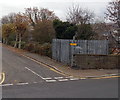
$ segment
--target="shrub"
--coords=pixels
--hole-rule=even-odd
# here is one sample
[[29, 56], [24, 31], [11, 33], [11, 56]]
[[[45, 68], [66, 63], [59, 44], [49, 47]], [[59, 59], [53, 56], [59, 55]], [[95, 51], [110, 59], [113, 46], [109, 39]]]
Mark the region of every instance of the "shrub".
[[9, 44], [10, 46], [14, 47], [15, 41], [10, 41]]
[[51, 57], [51, 44], [49, 43], [45, 43], [40, 46], [40, 51], [38, 52], [42, 55], [48, 56]]
[[32, 52], [34, 49], [34, 44], [33, 43], [29, 43], [25, 45], [25, 50]]
[[40, 44], [35, 42], [31, 42], [33, 43], [29, 43], [25, 45], [25, 50], [26, 50], [33, 53], [38, 53], [38, 54], [51, 57], [51, 52], [52, 54], [51, 49], [51, 44], [49, 43]]

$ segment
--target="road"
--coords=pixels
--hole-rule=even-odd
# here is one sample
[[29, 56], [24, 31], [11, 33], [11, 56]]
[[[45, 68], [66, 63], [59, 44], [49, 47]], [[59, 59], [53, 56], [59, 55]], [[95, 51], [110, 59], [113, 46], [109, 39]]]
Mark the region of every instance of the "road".
[[5, 47], [3, 47], [2, 50], [3, 50], [2, 57], [2, 64], [3, 62], [2, 68], [2, 72], [4, 72], [6, 77], [2, 85], [2, 94], [3, 98], [117, 98], [118, 96], [118, 80], [117, 78], [103, 79], [93, 79], [79, 80], [75, 78], [71, 77], [68, 77], [58, 73], [52, 69], [45, 66], [41, 64], [37, 64], [37, 63], [14, 52]]

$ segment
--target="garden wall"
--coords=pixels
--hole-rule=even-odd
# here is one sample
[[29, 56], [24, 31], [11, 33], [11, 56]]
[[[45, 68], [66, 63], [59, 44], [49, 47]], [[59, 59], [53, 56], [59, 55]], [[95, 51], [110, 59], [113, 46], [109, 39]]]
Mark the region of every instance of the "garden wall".
[[120, 55], [96, 55], [82, 54], [74, 54], [73, 59], [73, 65], [71, 66], [76, 67], [77, 67], [81, 69], [113, 69], [120, 68]]

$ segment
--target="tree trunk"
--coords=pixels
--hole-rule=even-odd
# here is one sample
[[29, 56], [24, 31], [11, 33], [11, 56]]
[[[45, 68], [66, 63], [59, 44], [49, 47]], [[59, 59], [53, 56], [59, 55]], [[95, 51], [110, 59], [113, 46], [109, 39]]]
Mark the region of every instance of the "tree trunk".
[[6, 38], [5, 42], [6, 46], [8, 44], [8, 40]]
[[17, 46], [18, 38], [18, 34], [16, 34], [16, 40], [14, 46], [15, 49]]
[[6, 40], [4, 37], [3, 40], [4, 45]]
[[20, 33], [19, 35], [19, 43], [18, 48], [21, 49], [21, 45], [22, 39], [20, 38], [22, 38]]

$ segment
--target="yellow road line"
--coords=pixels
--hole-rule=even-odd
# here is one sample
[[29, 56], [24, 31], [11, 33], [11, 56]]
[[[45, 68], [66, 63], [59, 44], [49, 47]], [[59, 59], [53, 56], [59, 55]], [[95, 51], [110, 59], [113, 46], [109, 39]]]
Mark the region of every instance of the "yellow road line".
[[4, 82], [5, 78], [5, 73], [2, 73], [1, 76], [2, 79], [0, 83], [1, 84]]
[[[64, 76], [69, 76], [65, 74], [54, 69], [49, 67], [49, 66], [38, 61], [28, 56], [21, 54], [23, 56], [37, 63], [46, 67], [55, 72]], [[50, 66], [51, 66], [51, 65], [50, 64]]]
[[68, 76], [66, 74], [59, 72], [56, 70], [52, 68], [49, 69], [55, 72], [64, 76]]
[[111, 78], [115, 78], [120, 77], [120, 76], [107, 76], [109, 77], [105, 77], [95, 78], [90, 78], [93, 79], [104, 79]]

